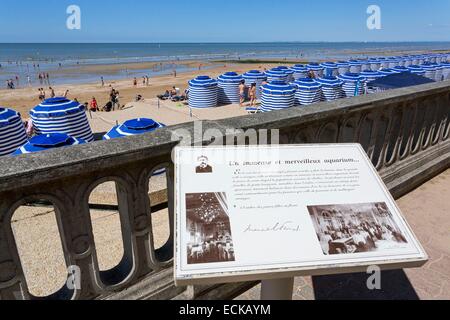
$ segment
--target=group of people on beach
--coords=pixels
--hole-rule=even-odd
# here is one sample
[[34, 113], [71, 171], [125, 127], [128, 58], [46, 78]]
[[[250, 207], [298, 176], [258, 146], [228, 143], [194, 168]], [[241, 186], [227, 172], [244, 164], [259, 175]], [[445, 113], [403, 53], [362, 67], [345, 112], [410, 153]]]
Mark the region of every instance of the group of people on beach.
[[[44, 101], [47, 97], [46, 92], [44, 88], [39, 88], [38, 91], [38, 98], [40, 101]], [[50, 98], [54, 98], [56, 96], [55, 91], [52, 87], [49, 87], [48, 89], [50, 92], [49, 96]], [[63, 96], [66, 97], [68, 96], [69, 90], [66, 90]]]
[[239, 86], [239, 90], [240, 104], [239, 102], [240, 107], [243, 107], [246, 100], [247, 95], [247, 91], [248, 89], [248, 95], [250, 102], [249, 106], [253, 107], [256, 106], [257, 94], [257, 92], [256, 83], [252, 83], [250, 87], [247, 89], [247, 87], [245, 83], [245, 80], [242, 80]]
[[50, 85], [50, 78], [49, 73], [46, 73], [42, 72], [44, 73], [39, 73], [38, 76], [39, 81], [40, 85], [41, 85], [45, 84]]

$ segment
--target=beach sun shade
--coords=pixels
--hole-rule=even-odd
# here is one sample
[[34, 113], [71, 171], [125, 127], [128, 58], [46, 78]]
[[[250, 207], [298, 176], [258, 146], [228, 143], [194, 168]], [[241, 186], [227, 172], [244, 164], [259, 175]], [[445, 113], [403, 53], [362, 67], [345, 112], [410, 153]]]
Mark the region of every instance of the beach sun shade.
[[346, 95], [346, 97], [350, 97], [362, 95], [364, 92], [364, 78], [357, 73], [346, 73], [345, 75], [341, 75], [340, 74], [339, 79], [343, 81], [343, 88]]
[[406, 72], [410, 72], [410, 71], [407, 67], [403, 66], [394, 66], [396, 67], [392, 68], [392, 70], [398, 73]]
[[322, 77], [324, 74], [324, 69], [320, 64], [312, 62], [307, 65], [308, 71], [312, 71], [316, 79], [317, 78]]
[[120, 125], [113, 127], [108, 133], [104, 135], [103, 140], [107, 140], [124, 137], [131, 136], [152, 132], [159, 128], [164, 127], [164, 125], [155, 121], [151, 119], [143, 118], [129, 120]]
[[278, 81], [287, 82], [288, 80], [288, 75], [285, 71], [285, 70], [278, 67], [276, 67], [265, 72], [265, 74], [269, 83], [271, 82]]
[[443, 72], [445, 68], [439, 63], [434, 63], [436, 70], [435, 77], [435, 81], [437, 81], [438, 82], [443, 80]]
[[345, 61], [339, 61], [335, 64], [337, 64], [338, 70], [338, 74], [341, 75], [349, 72], [350, 70], [350, 66], [349, 62]]
[[384, 69], [380, 69], [379, 72], [381, 75], [385, 76], [398, 73], [398, 72], [390, 68], [382, 68]]
[[287, 76], [287, 83], [294, 81], [294, 72], [291, 68], [284, 66], [279, 66], [278, 69], [282, 70]]
[[262, 97], [261, 112], [267, 112], [275, 110], [282, 110], [280, 109], [290, 108], [294, 106], [295, 93], [296, 89], [292, 86], [282, 81], [274, 81], [267, 84], [262, 87]]
[[370, 70], [375, 71], [377, 71], [382, 67], [381, 60], [377, 58], [370, 58], [368, 61], [368, 62], [370, 65]]
[[82, 144], [87, 143], [83, 139], [71, 137], [64, 133], [53, 133], [49, 134], [45, 134], [36, 136], [30, 139], [28, 143], [19, 148], [13, 155], [18, 155], [38, 152], [52, 149], [70, 146]]
[[317, 82], [313, 79], [307, 78], [303, 78], [295, 81], [292, 85], [296, 87], [295, 98], [295, 105], [310, 105], [322, 101], [322, 86]]
[[333, 76], [329, 76], [331, 77], [325, 77], [317, 79], [317, 83], [321, 84], [323, 96], [325, 101], [330, 101], [343, 98], [345, 97], [345, 94], [343, 90], [343, 81]]
[[63, 97], [54, 97], [46, 100], [30, 111], [30, 113], [35, 131], [38, 135], [42, 134], [61, 133], [65, 133], [72, 137], [81, 139], [88, 142], [94, 141], [93, 135], [85, 111], [85, 107], [81, 104]]
[[189, 82], [189, 106], [192, 108], [212, 108], [217, 107], [218, 103], [218, 82], [208, 76], [199, 76]]
[[263, 82], [267, 80], [267, 78], [265, 74], [257, 70], [250, 70], [242, 76], [245, 81], [246, 86], [249, 87], [253, 84], [256, 84], [256, 94], [258, 99], [262, 98], [261, 97], [261, 86]]
[[450, 78], [450, 62], [446, 61], [445, 62], [441, 62], [441, 66], [443, 67], [443, 80], [449, 80]]
[[306, 78], [308, 75], [308, 70], [306, 66], [302, 64], [297, 64], [292, 67], [291, 70], [294, 71], [293, 77], [295, 81], [299, 79]]
[[431, 80], [436, 80], [436, 73], [437, 69], [436, 64], [430, 62], [426, 62], [419, 66], [422, 67], [425, 71], [425, 75], [423, 75]]
[[240, 103], [239, 88], [240, 83], [244, 80], [242, 76], [237, 74], [236, 72], [228, 72], [218, 77], [218, 98], [219, 104], [224, 105], [236, 103]]
[[411, 73], [412, 73], [423, 76], [425, 75], [425, 70], [421, 67], [418, 65], [411, 65], [407, 67]]
[[21, 146], [27, 142], [27, 136], [25, 128], [22, 122], [21, 117], [19, 113], [13, 110], [6, 108], [0, 107], [0, 156], [9, 155], [15, 151]]
[[383, 90], [395, 89], [400, 88], [430, 83], [434, 82], [434, 81], [422, 76], [409, 72], [404, 72], [402, 73], [398, 73], [386, 76], [368, 83], [369, 86]]
[[325, 62], [320, 64], [324, 69], [324, 76], [327, 77], [337, 76], [339, 74], [338, 70], [338, 66], [336, 63], [332, 62]]
[[[165, 127], [165, 125], [157, 122], [152, 119], [144, 118], [135, 119], [129, 120], [120, 125], [113, 127], [108, 133], [104, 135], [103, 140], [108, 140], [144, 134], [147, 133], [152, 132], [160, 128]], [[164, 169], [159, 169], [154, 172], [153, 177], [164, 173], [167, 171]]]

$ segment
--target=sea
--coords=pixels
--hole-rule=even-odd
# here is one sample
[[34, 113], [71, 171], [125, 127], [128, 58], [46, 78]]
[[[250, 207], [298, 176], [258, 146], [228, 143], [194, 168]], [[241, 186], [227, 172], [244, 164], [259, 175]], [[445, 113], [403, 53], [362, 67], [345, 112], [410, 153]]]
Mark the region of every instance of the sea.
[[[204, 61], [213, 66], [215, 61], [232, 60], [249, 60], [253, 59], [314, 61], [323, 60], [337, 60], [367, 57], [367, 53], [385, 55], [391, 52], [422, 53], [438, 50], [450, 50], [450, 42], [341, 42], [337, 43], [329, 42], [272, 42], [270, 43], [122, 43], [118, 44], [110, 43], [86, 43], [80, 44], [48, 43], [0, 44], [0, 85], [10, 79], [19, 78], [19, 83], [23, 86], [28, 75], [32, 80], [34, 86], [37, 81], [37, 75], [41, 72], [49, 73], [52, 84], [64, 84], [83, 83], [99, 81], [101, 76], [106, 80], [140, 77], [144, 75], [153, 76], [163, 74], [170, 74], [175, 69], [179, 72], [195, 70], [183, 63], [190, 60]], [[113, 65], [116, 64], [125, 65], [123, 69], [103, 75], [97, 73], [79, 72], [79, 67], [89, 65]], [[127, 70], [126, 64], [139, 62], [160, 62], [160, 68], [149, 70], [141, 69]]]

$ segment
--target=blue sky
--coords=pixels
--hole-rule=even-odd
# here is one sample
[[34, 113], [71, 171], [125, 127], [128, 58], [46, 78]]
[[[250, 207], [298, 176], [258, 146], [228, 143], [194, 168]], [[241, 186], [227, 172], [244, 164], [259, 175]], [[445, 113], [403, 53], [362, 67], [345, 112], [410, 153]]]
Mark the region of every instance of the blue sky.
[[[0, 9], [0, 42], [252, 42], [275, 41], [450, 41], [450, 0], [369, 0], [322, 0], [318, 1], [288, 0], [172, 0], [168, 1], [152, 0], [11, 0], [2, 2]], [[382, 12], [382, 30], [368, 30], [366, 26], [367, 15], [366, 10], [370, 4], [380, 5]], [[81, 30], [67, 30], [66, 25], [66, 7], [72, 3], [81, 7]]]

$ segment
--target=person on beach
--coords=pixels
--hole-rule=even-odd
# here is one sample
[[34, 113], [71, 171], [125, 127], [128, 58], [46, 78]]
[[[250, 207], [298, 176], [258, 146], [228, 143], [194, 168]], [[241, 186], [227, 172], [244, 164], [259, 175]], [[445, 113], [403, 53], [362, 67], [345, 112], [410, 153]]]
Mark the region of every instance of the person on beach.
[[38, 97], [40, 101], [41, 101], [45, 100], [45, 96], [46, 96], [45, 92], [43, 88], [39, 88], [39, 95]]
[[66, 99], [69, 93], [69, 90], [66, 90], [63, 96], [64, 96]]
[[92, 97], [92, 99], [90, 103], [89, 110], [93, 112], [95, 112], [100, 111], [98, 105], [97, 101], [95, 97]]
[[103, 75], [101, 78], [101, 84], [103, 88], [104, 86], [105, 85]]
[[41, 73], [39, 73], [38, 78], [41, 86], [43, 83], [43, 78]]
[[28, 74], [27, 78], [27, 82], [29, 87], [32, 87], [31, 78]]
[[144, 75], [142, 78], [142, 82], [143, 86], [146, 86], [146, 78]]
[[111, 109], [114, 110], [114, 107], [116, 103], [116, 92], [114, 88], [112, 88], [110, 92], [110, 99], [111, 105]]
[[178, 77], [177, 76], [177, 72], [176, 69], [173, 70], [174, 78]]
[[149, 77], [150, 76], [146, 75], [146, 86], [149, 86]]
[[242, 108], [244, 101], [245, 103], [245, 82], [246, 81], [242, 80], [239, 86], [239, 90], [240, 104], [239, 104]]
[[256, 83], [252, 83], [249, 92], [250, 102], [250, 106], [252, 107], [256, 105]]
[[49, 87], [50, 93], [50, 97], [53, 98], [56, 96], [55, 93], [54, 89], [51, 87]]
[[133, 81], [133, 86], [136, 87], [137, 85], [137, 78], [135, 77]]
[[49, 73], [46, 73], [45, 78], [46, 76], [47, 84], [50, 85]]

